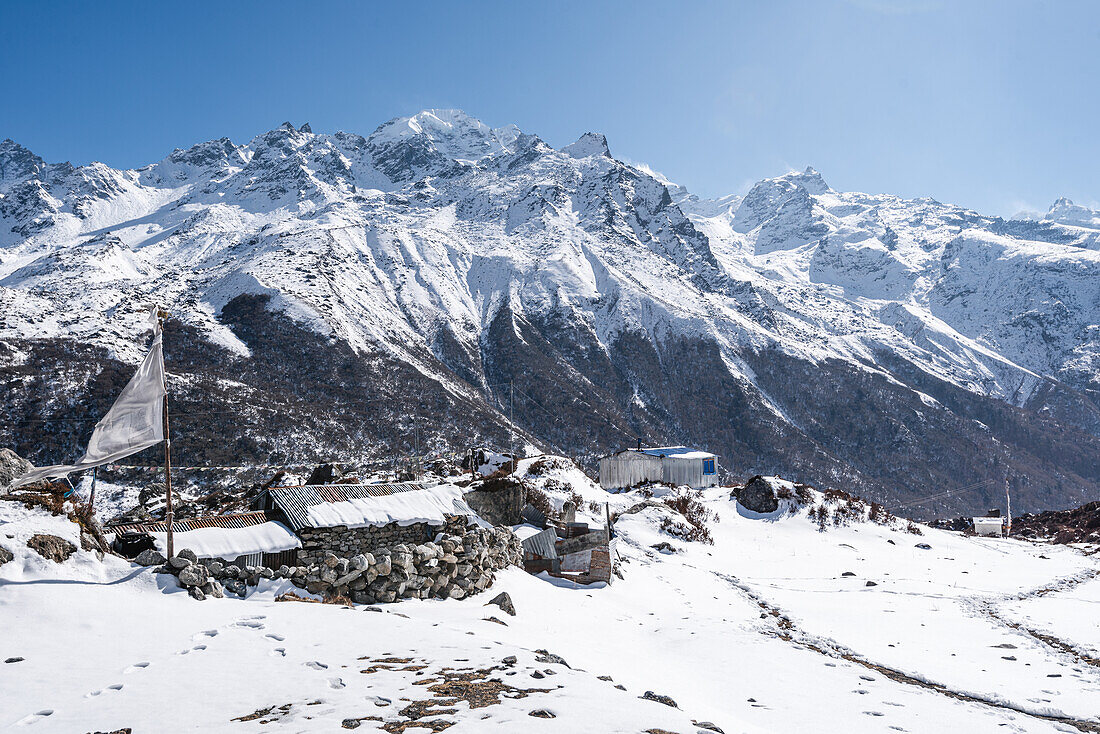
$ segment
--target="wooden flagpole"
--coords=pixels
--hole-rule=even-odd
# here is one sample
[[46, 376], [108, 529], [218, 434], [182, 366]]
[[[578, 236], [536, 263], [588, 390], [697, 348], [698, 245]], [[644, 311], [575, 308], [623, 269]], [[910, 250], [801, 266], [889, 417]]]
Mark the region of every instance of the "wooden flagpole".
[[[166, 494], [166, 547], [168, 559], [174, 557], [174, 542], [172, 525], [174, 520], [171, 478], [170, 448], [171, 444], [169, 429], [167, 383], [167, 375], [165, 371], [165, 393], [163, 407], [164, 448], [164, 459]], [[163, 328], [168, 315], [167, 311], [158, 310], [158, 317], [161, 321], [162, 349], [163, 356]]]

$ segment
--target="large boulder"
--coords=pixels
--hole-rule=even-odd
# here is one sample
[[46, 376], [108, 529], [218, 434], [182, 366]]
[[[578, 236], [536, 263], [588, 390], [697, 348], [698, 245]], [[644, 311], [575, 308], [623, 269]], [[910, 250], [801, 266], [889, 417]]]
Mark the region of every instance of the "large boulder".
[[1, 566], [8, 562], [13, 560], [14, 556], [12, 552], [1, 546], [0, 547], [0, 566]]
[[743, 488], [736, 492], [736, 499], [741, 506], [751, 511], [763, 514], [774, 512], [779, 508], [779, 497], [777, 493], [777, 487], [767, 478], [760, 476], [755, 476], [749, 480]]
[[146, 549], [139, 554], [134, 558], [134, 562], [142, 566], [155, 566], [163, 564], [167, 561], [164, 556], [154, 549]]
[[58, 563], [64, 562], [77, 550], [76, 546], [64, 539], [57, 536], [46, 534], [36, 534], [27, 541], [27, 545], [43, 557]]
[[33, 464], [21, 457], [12, 450], [8, 448], [0, 448], [0, 489], [5, 489], [16, 479], [24, 474], [34, 468]]

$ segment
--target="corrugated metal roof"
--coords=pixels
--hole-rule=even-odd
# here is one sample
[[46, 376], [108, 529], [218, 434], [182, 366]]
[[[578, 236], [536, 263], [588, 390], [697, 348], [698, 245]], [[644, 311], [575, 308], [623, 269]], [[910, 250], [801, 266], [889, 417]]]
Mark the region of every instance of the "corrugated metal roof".
[[[263, 511], [250, 512], [202, 517], [173, 521], [172, 526], [173, 532], [180, 533], [202, 528], [216, 527], [221, 528], [243, 528], [263, 524], [269, 520]], [[157, 532], [163, 533], [167, 532], [167, 523], [162, 521], [149, 523], [132, 523], [110, 526], [107, 531], [117, 534], [128, 532], [152, 533]]]
[[388, 496], [400, 492], [406, 492], [427, 489], [428, 485], [422, 482], [406, 482], [389, 484], [338, 484], [270, 487], [254, 501], [253, 506], [260, 505], [266, 496], [279, 509], [284, 513], [294, 531], [315, 526], [309, 517], [308, 508], [322, 504], [342, 502], [354, 499]]
[[556, 548], [557, 534], [555, 528], [549, 528], [522, 540], [522, 546], [525, 552], [532, 554], [540, 558], [549, 559], [553, 559], [559, 557]]

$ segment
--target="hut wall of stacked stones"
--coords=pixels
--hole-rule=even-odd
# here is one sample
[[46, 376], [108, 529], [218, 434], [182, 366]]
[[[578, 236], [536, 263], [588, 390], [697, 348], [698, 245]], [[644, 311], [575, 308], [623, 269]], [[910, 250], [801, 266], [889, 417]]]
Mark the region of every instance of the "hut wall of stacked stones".
[[424, 522], [402, 525], [391, 523], [385, 525], [354, 528], [343, 526], [313, 528], [307, 527], [297, 531], [303, 545], [298, 554], [299, 564], [306, 566], [321, 563], [328, 554], [346, 558], [361, 554], [369, 553], [378, 548], [391, 547], [398, 544], [417, 545], [430, 541], [440, 532], [452, 535], [460, 535], [465, 531], [466, 518], [462, 516], [448, 517], [443, 527], [434, 526]]

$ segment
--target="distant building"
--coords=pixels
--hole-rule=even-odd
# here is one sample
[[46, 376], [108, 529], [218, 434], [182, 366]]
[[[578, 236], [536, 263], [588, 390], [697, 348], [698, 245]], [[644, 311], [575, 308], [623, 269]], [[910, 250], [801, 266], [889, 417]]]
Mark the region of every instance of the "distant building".
[[601, 458], [599, 462], [600, 485], [605, 489], [620, 489], [647, 482], [659, 482], [677, 486], [685, 485], [696, 489], [717, 485], [717, 455], [681, 446], [662, 447], [627, 449]]

